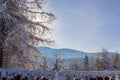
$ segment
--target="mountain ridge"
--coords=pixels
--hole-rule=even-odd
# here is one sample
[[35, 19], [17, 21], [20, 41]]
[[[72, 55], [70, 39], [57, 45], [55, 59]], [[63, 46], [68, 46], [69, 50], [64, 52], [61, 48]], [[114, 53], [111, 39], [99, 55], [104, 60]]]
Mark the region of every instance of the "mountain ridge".
[[[55, 49], [53, 48], [42, 46], [40, 47], [38, 47], [38, 49], [41, 53], [46, 55], [47, 57], [52, 58], [56, 55], [54, 54], [57, 54], [63, 58], [75, 58], [82, 57], [82, 58], [86, 55], [89, 57], [96, 57], [101, 55], [99, 53], [101, 52], [91, 53], [85, 52], [77, 50], [66, 48]], [[112, 52], [108, 52], [110, 56], [112, 56], [116, 54]]]

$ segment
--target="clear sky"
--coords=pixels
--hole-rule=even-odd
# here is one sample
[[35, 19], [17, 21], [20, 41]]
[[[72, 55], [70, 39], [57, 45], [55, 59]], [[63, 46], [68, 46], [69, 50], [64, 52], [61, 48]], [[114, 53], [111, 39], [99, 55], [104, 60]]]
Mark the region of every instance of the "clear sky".
[[70, 48], [82, 51], [91, 52], [96, 52], [101, 51], [102, 48], [105, 47], [110, 51], [114, 51], [113, 52], [117, 50], [120, 51], [120, 0], [47, 0], [47, 7], [50, 9], [48, 10], [52, 12], [56, 15], [57, 19], [55, 22], [55, 26], [53, 29], [53, 38], [54, 38], [56, 42], [55, 43], [52, 47], [59, 48]]

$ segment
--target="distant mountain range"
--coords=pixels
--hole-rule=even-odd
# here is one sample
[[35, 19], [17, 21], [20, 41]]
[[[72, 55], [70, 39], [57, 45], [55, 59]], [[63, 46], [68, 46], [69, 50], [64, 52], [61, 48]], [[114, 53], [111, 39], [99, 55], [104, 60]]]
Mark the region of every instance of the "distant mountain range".
[[[96, 57], [100, 55], [98, 51], [98, 53], [89, 53], [81, 51], [70, 49], [64, 48], [60, 49], [56, 49], [48, 47], [45, 47], [41, 46], [43, 47], [38, 47], [38, 49], [42, 54], [46, 54], [49, 58], [53, 58], [55, 55], [56, 54], [60, 55], [62, 58], [81, 58], [85, 57], [86, 54], [88, 57]], [[108, 52], [109, 54], [109, 56], [112, 56], [116, 54], [112, 52]]]

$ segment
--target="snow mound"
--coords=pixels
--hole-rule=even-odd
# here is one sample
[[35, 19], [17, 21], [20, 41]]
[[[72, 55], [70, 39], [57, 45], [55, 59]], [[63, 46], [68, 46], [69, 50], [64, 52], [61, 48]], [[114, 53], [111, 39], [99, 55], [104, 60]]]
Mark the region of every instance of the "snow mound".
[[18, 75], [21, 75], [22, 78], [25, 78], [26, 76], [30, 79], [28, 80], [36, 80], [37, 78], [46, 77], [44, 78], [49, 78], [49, 80], [65, 80], [66, 74], [68, 78], [69, 76], [69, 80], [73, 79], [71, 80], [73, 80], [74, 77], [80, 79], [81, 76], [83, 76], [83, 80], [86, 79], [84, 78], [89, 76], [95, 78], [97, 77], [95, 76], [103, 77], [108, 76], [106, 77], [114, 76], [115, 78], [119, 76], [120, 78], [120, 71], [66, 71], [56, 72], [52, 70], [42, 70], [42, 69], [27, 71], [29, 70], [23, 70], [19, 68], [17, 68], [13, 67], [15, 68], [0, 69], [1, 77], [1, 78], [6, 77], [8, 80], [13, 78], [14, 77]]

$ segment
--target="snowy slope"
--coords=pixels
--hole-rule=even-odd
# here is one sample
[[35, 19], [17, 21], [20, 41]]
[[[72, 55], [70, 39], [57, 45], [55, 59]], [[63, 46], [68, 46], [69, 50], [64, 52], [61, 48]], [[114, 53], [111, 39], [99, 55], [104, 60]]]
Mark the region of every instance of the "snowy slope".
[[[56, 53], [58, 54], [63, 58], [71, 58], [75, 57], [80, 58], [84, 58], [87, 53], [88, 58], [89, 57], [93, 57], [94, 56], [95, 57], [101, 55], [98, 53], [89, 53], [76, 50], [64, 48], [60, 49], [55, 49], [47, 47], [38, 47], [39, 51], [44, 54], [46, 54], [49, 58], [53, 58]], [[109, 51], [109, 56], [111, 56], [116, 55], [114, 53], [110, 52]]]
[[87, 80], [83, 78], [87, 77], [85, 76], [90, 76], [95, 78], [97, 76], [102, 77], [109, 76], [107, 77], [114, 76], [115, 76], [115, 79], [112, 80], [120, 80], [120, 79], [116, 79], [116, 76], [119, 76], [120, 72], [120, 71], [67, 71], [67, 70], [65, 71], [57, 72], [50, 70], [41, 70], [41, 69], [29, 71], [25, 70], [22, 70], [18, 68], [9, 68], [7, 69], [0, 69], [1, 74], [2, 74], [0, 78], [0, 80], [1, 80], [1, 78], [5, 77], [8, 79], [6, 80], [10, 80], [19, 74], [19, 76], [20, 74], [22, 78], [27, 77], [30, 79], [28, 80], [35, 80], [39, 77], [41, 78], [42, 76], [48, 78], [50, 79], [48, 80], [65, 80], [65, 75], [68, 75], [69, 79], [69, 80], [73, 80], [74, 76], [74, 74], [76, 78], [80, 79], [80, 76], [82, 76], [82, 80]]
[[39, 47], [39, 51], [41, 51], [41, 53], [45, 54], [50, 57], [54, 57], [55, 54], [59, 54], [62, 58], [66, 58], [77, 57], [84, 57], [87, 53], [84, 52], [71, 49], [64, 49], [66, 48], [60, 49], [55, 49], [47, 47]]

